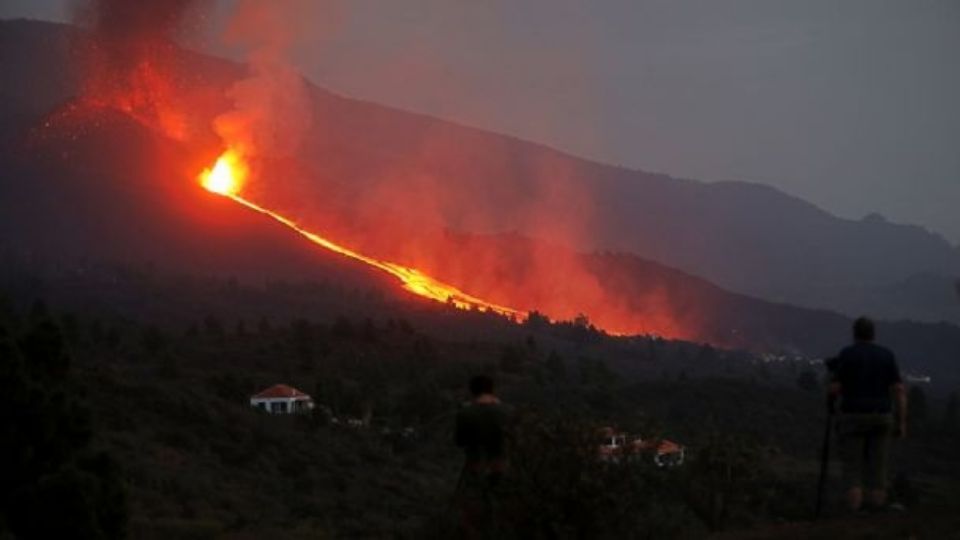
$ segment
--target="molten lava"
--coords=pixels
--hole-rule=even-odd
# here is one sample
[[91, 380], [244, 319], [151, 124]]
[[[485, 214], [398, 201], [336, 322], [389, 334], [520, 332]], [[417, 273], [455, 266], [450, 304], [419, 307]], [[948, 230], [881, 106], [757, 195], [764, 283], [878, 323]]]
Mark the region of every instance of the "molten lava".
[[201, 185], [207, 190], [221, 195], [234, 196], [238, 194], [248, 172], [238, 153], [232, 150], [228, 150], [220, 156], [211, 169], [205, 169], [200, 176]]
[[217, 160], [212, 168], [205, 169], [198, 178], [201, 185], [209, 191], [229, 198], [253, 210], [263, 214], [292, 229], [315, 244], [339, 254], [367, 264], [390, 274], [399, 279], [406, 290], [425, 298], [444, 303], [448, 303], [460, 309], [471, 310], [489, 311], [508, 316], [522, 316], [519, 310], [489, 302], [463, 292], [451, 285], [439, 281], [413, 268], [371, 257], [337, 244], [317, 234], [298, 226], [293, 220], [241, 197], [239, 193], [248, 174], [248, 169], [242, 157], [237, 151], [227, 149]]

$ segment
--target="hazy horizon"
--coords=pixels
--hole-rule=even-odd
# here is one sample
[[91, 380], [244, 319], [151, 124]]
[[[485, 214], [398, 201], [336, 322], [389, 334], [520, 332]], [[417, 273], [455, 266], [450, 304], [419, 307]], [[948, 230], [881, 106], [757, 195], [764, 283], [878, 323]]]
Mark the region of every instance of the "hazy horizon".
[[[960, 225], [955, 206], [960, 197], [960, 70], [951, 53], [960, 49], [960, 5], [952, 2], [752, 2], [634, 2], [611, 0], [588, 8], [576, 2], [537, 0], [515, 3], [499, 0], [481, 5], [419, 0], [399, 5], [374, 0], [324, 3], [319, 9], [334, 12], [297, 55], [299, 67], [314, 82], [339, 93], [527, 139], [603, 162], [705, 181], [736, 180], [766, 184], [809, 201], [844, 218], [856, 219], [875, 211], [896, 222], [918, 224], [960, 243]], [[0, 18], [23, 17], [67, 21], [69, 0], [13, 1], [0, 8]], [[229, 53], [223, 46], [209, 46], [210, 52]]]

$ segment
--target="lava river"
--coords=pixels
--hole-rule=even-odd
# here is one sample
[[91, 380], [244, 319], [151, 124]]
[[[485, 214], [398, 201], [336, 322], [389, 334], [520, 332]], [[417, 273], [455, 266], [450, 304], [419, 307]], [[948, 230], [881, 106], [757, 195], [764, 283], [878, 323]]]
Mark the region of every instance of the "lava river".
[[451, 285], [442, 282], [413, 268], [368, 256], [338, 244], [316, 233], [304, 229], [291, 219], [275, 211], [263, 207], [239, 195], [248, 174], [248, 169], [240, 153], [227, 149], [217, 160], [212, 167], [204, 170], [199, 177], [200, 184], [209, 191], [227, 197], [252, 210], [270, 217], [317, 245], [346, 257], [368, 264], [397, 278], [406, 290], [420, 296], [467, 310], [491, 311], [506, 316], [523, 318], [523, 314], [520, 310], [487, 301], [464, 292]]

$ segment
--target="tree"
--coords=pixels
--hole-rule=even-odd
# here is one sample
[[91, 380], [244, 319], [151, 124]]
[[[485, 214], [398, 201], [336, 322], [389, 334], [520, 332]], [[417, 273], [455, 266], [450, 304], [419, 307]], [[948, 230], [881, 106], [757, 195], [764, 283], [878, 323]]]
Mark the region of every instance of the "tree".
[[763, 508], [772, 498], [769, 464], [765, 450], [755, 442], [726, 432], [714, 431], [708, 434], [706, 443], [697, 448], [686, 471], [688, 475], [688, 502], [691, 507], [711, 530], [718, 531], [725, 529], [740, 515], [746, 514], [750, 507]]
[[507, 345], [502, 348], [499, 360], [499, 369], [505, 373], [515, 374], [522, 373], [524, 361], [524, 354], [518, 347]]
[[184, 336], [189, 339], [196, 339], [199, 335], [199, 329], [196, 323], [191, 323], [185, 331]]
[[309, 359], [313, 352], [312, 327], [309, 321], [302, 318], [298, 318], [292, 323], [290, 340], [297, 358], [304, 362]]
[[271, 330], [271, 326], [269, 320], [266, 316], [261, 316], [258, 322], [257, 327], [257, 331], [260, 336], [266, 336], [270, 334]]
[[949, 396], [946, 404], [942, 424], [943, 430], [947, 432], [954, 432], [960, 429], [960, 397], [956, 391], [953, 391]]
[[104, 338], [104, 345], [111, 350], [116, 350], [119, 348], [123, 338], [121, 331], [116, 325], [111, 325], [106, 331]]
[[61, 316], [61, 326], [63, 334], [67, 341], [69, 343], [74, 345], [79, 343], [81, 335], [78, 321], [76, 316], [71, 313], [67, 313]]
[[106, 331], [104, 330], [102, 322], [98, 319], [94, 319], [89, 326], [90, 339], [94, 345], [102, 345], [106, 339]]
[[89, 447], [92, 434], [90, 413], [78, 399], [70, 377], [70, 362], [59, 328], [48, 318], [35, 318], [32, 327], [15, 342], [0, 327], [0, 411], [17, 411], [0, 417], [0, 479], [0, 537], [12, 536], [26, 538], [118, 538], [124, 535], [127, 516], [125, 491], [115, 462], [105, 453], [92, 451]]
[[350, 320], [344, 316], [338, 316], [331, 329], [333, 336], [339, 339], [346, 340], [352, 339], [355, 336], [354, 327]]
[[820, 388], [820, 384], [816, 374], [812, 368], [806, 367], [799, 375], [797, 379], [797, 384], [799, 388], [808, 392], [814, 392]]
[[368, 343], [376, 342], [377, 338], [377, 329], [374, 323], [371, 318], [366, 318], [360, 330], [360, 338], [364, 341]]
[[223, 325], [217, 317], [211, 314], [206, 316], [204, 319], [204, 329], [207, 335], [214, 338], [222, 339], [224, 334]]
[[926, 396], [920, 387], [915, 385], [910, 388], [908, 395], [908, 404], [907, 408], [909, 424], [917, 430], [921, 430], [925, 427], [929, 417], [929, 408]]
[[551, 350], [545, 362], [545, 366], [551, 379], [555, 381], [562, 381], [566, 380], [567, 376], [566, 366], [564, 361], [560, 355], [555, 350]]
[[531, 311], [524, 322], [524, 326], [533, 331], [540, 331], [549, 328], [551, 323], [549, 318], [537, 311]]
[[141, 342], [141, 346], [148, 355], [154, 356], [164, 351], [167, 345], [167, 338], [159, 328], [154, 325], [148, 325], [142, 329]]
[[12, 328], [17, 328], [18, 317], [11, 300], [7, 295], [0, 291], [0, 326], [6, 325]]

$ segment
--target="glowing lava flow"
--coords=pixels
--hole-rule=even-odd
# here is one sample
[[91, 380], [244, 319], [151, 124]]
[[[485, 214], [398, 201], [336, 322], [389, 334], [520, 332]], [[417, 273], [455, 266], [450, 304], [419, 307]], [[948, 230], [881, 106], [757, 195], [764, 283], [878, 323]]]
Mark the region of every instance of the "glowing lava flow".
[[227, 150], [218, 159], [212, 168], [204, 170], [199, 177], [200, 184], [207, 190], [227, 197], [253, 210], [268, 216], [295, 231], [315, 244], [342, 255], [371, 265], [398, 278], [407, 290], [418, 295], [440, 302], [449, 303], [460, 309], [477, 309], [483, 311], [489, 311], [508, 316], [523, 316], [518, 310], [488, 302], [463, 292], [452, 286], [441, 282], [415, 269], [394, 263], [373, 258], [339, 245], [299, 226], [292, 220], [241, 197], [239, 193], [248, 171], [239, 154], [231, 150]]

